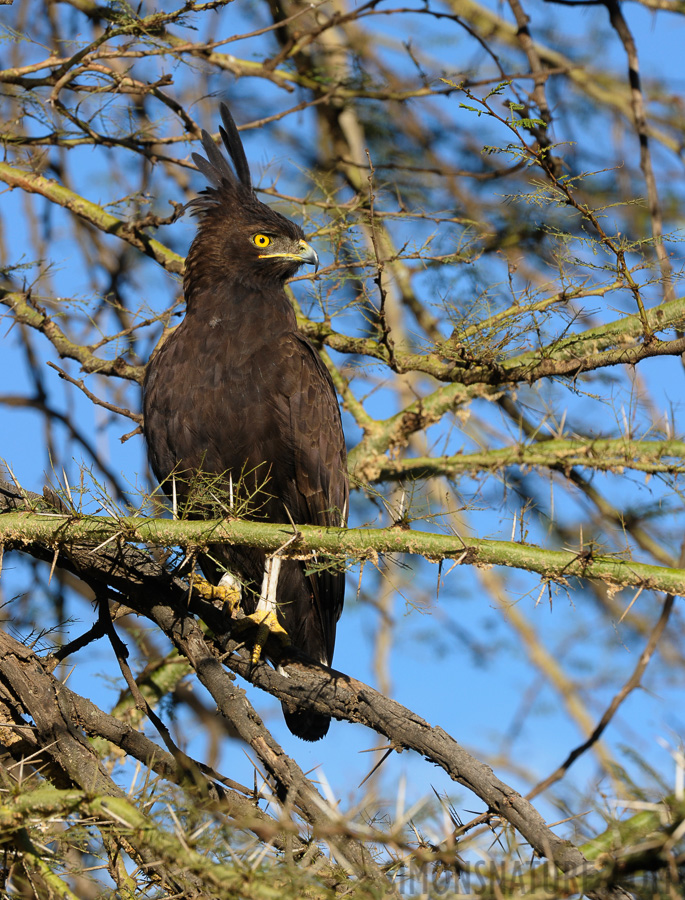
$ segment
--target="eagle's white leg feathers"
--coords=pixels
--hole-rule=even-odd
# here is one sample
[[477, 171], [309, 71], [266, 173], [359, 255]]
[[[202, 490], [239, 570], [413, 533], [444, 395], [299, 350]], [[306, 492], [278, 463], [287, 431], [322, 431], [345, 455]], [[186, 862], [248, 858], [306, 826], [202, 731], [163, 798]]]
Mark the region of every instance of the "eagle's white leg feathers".
[[219, 580], [218, 586], [224, 588], [229, 591], [237, 593], [240, 598], [242, 591], [242, 587], [238, 579], [233, 574], [226, 570]]
[[255, 613], [249, 617], [258, 623], [258, 631], [252, 653], [252, 665], [256, 664], [261, 656], [263, 648], [270, 634], [278, 635], [281, 640], [289, 644], [289, 637], [278, 620], [277, 607], [277, 591], [282, 559], [279, 555], [266, 556], [261, 593]]
[[276, 595], [282, 559], [278, 556], [271, 556], [266, 558], [260, 599], [259, 599], [256, 612], [263, 612], [276, 614], [277, 608]]
[[[256, 664], [260, 659], [264, 647], [269, 636], [276, 637], [285, 646], [290, 645], [290, 638], [278, 619], [277, 589], [282, 560], [278, 553], [266, 558], [261, 593], [255, 612], [233, 622], [232, 628], [237, 632], [251, 626], [257, 626], [257, 633], [252, 654], [252, 665]], [[226, 573], [222, 578], [220, 583], [227, 585], [236, 583], [230, 573]]]

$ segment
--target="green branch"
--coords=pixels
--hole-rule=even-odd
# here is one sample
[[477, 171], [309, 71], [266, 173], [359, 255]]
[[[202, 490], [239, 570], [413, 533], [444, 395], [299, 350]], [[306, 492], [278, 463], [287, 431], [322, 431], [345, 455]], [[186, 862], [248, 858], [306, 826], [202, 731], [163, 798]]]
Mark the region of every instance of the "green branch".
[[374, 481], [399, 480], [406, 478], [424, 478], [490, 471], [497, 471], [514, 466], [538, 466], [568, 470], [574, 467], [589, 467], [594, 470], [620, 472], [625, 468], [652, 474], [662, 473], [671, 474], [685, 473], [685, 465], [681, 462], [685, 456], [685, 440], [630, 440], [626, 438], [611, 439], [556, 439], [450, 456], [391, 459], [384, 456], [377, 459]]
[[[529, 351], [501, 362], [455, 371], [452, 376], [453, 383], [442, 385], [430, 394], [415, 401], [396, 414], [367, 428], [363, 439], [349, 455], [350, 467], [361, 477], [371, 481], [377, 478], [378, 467], [385, 463], [384, 453], [388, 448], [405, 445], [410, 435], [439, 421], [444, 414], [477, 397], [484, 397], [500, 391], [503, 384], [522, 382], [528, 384], [547, 377], [574, 377], [584, 372], [619, 364], [633, 364], [652, 356], [680, 354], [685, 350], [685, 340], [636, 342], [644, 329], [640, 315], [632, 314], [597, 327], [553, 341], [539, 350]], [[647, 310], [646, 317], [651, 329], [659, 331], [682, 325], [685, 320], [685, 296]]]
[[534, 572], [549, 580], [565, 583], [572, 577], [596, 579], [619, 586], [636, 586], [680, 595], [685, 593], [685, 570], [636, 562], [616, 556], [595, 554], [587, 547], [581, 552], [547, 549], [528, 544], [432, 533], [399, 528], [375, 529], [350, 529], [297, 526], [297, 539], [293, 541], [293, 527], [288, 525], [227, 520], [193, 521], [131, 517], [68, 516], [59, 514], [26, 511], [0, 514], [0, 541], [8, 549], [18, 549], [34, 541], [57, 547], [73, 544], [95, 546], [115, 540], [153, 545], [203, 548], [210, 544], [250, 545], [268, 552], [280, 550], [288, 557], [310, 558], [317, 552], [340, 558], [373, 559], [383, 553], [404, 553], [420, 555], [432, 561], [447, 559], [478, 566], [506, 566]]
[[212, 857], [193, 848], [191, 839], [180, 832], [179, 828], [148, 817], [123, 796], [93, 796], [77, 790], [63, 790], [43, 785], [38, 788], [18, 794], [0, 806], [0, 825], [7, 841], [17, 834], [20, 852], [30, 866], [36, 868], [56, 892], [54, 896], [73, 898], [72, 893], [63, 893], [65, 885], [43, 860], [50, 857], [45, 854], [42, 858], [26, 837], [25, 827], [43, 822], [49, 823], [52, 818], [72, 815], [77, 811], [85, 821], [96, 821], [100, 830], [114, 834], [116, 840], [126, 839], [141, 853], [152, 852], [166, 864], [170, 880], [186, 884], [188, 876], [200, 876], [222, 896], [240, 896], [269, 899], [277, 896], [268, 880], [253, 875], [250, 870], [217, 861]]
[[[482, 384], [499, 384], [536, 381], [546, 377], [576, 376], [584, 372], [618, 364], [634, 364], [648, 357], [681, 354], [685, 348], [683, 340], [641, 342], [645, 323], [640, 315], [630, 314], [608, 323], [552, 341], [538, 350], [528, 351], [500, 362], [489, 360], [484, 364], [465, 367], [461, 359], [456, 370], [453, 362], [444, 362], [444, 347], [430, 354], [407, 354], [402, 363], [410, 370], [423, 371], [441, 380], [451, 380], [465, 385]], [[681, 326], [685, 320], [685, 296], [647, 310], [644, 318], [653, 332]]]

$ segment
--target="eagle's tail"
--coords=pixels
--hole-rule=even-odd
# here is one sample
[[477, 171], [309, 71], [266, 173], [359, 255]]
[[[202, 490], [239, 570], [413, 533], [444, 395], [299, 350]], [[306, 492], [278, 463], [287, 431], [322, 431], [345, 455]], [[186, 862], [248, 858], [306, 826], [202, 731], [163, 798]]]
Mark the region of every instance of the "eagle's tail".
[[292, 733], [303, 740], [310, 741], [316, 741], [324, 737], [328, 731], [331, 717], [306, 710], [298, 710], [290, 713], [285, 704], [282, 704], [284, 718], [287, 726]]

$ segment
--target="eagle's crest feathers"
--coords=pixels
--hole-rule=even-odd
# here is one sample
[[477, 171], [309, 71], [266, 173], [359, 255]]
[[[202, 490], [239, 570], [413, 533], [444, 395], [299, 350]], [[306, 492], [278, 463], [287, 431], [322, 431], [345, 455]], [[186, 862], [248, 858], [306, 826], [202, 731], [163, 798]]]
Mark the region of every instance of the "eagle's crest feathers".
[[251, 190], [252, 186], [250, 171], [241, 138], [235, 123], [226, 105], [221, 103], [220, 109], [223, 125], [219, 130], [224, 144], [234, 164], [239, 181], [247, 188]]
[[237, 127], [227, 107], [223, 103], [220, 108], [223, 125], [218, 128], [224, 145], [235, 168], [235, 172], [208, 132], [203, 129], [201, 133], [201, 142], [207, 158], [194, 152], [190, 155], [199, 171], [205, 176], [210, 186], [204, 190], [200, 196], [192, 200], [187, 206], [192, 209], [193, 214], [199, 214], [227, 200], [238, 201], [239, 204], [249, 206], [251, 201], [262, 206], [254, 194], [249, 166]]

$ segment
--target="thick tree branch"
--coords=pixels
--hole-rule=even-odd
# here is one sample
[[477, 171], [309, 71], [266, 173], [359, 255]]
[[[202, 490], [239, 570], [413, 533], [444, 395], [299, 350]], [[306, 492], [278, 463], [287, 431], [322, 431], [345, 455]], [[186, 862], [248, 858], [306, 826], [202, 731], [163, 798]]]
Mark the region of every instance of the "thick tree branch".
[[[41, 755], [51, 761], [50, 773], [57, 787], [66, 788], [77, 787], [91, 794], [100, 794], [112, 800], [124, 800], [126, 795], [105, 772], [93, 749], [76, 723], [77, 719], [61, 683], [45, 670], [41, 662], [33, 652], [0, 631], [0, 692], [5, 703], [11, 705], [23, 717], [34, 723], [36, 741]], [[154, 858], [144, 840], [134, 834], [123, 846], [142, 866], [151, 863]], [[170, 867], [164, 873], [160, 872], [160, 880], [174, 887], [193, 885], [194, 878], [174, 867]], [[198, 893], [198, 898], [206, 895]]]

